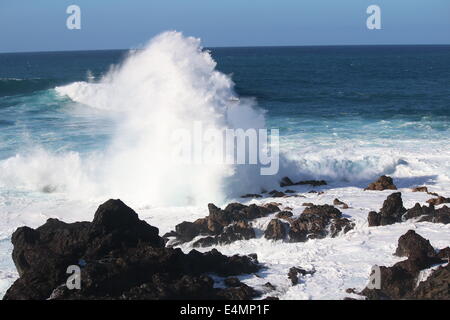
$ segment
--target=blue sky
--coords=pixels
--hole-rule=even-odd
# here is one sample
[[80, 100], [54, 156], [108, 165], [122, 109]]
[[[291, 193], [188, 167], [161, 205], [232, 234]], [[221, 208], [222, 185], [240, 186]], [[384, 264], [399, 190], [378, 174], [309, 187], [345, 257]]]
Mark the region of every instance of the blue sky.
[[[160, 32], [167, 30], [178, 30], [185, 34], [202, 38], [204, 46], [320, 45], [359, 44], [450, 44], [450, 0], [69, 0], [0, 0], [0, 52], [75, 50], [128, 48], [138, 46]], [[82, 13], [82, 30], [67, 30], [66, 25], [66, 8], [72, 4], [80, 6]], [[382, 30], [370, 30], [366, 29], [367, 7], [373, 4], [380, 5], [382, 12]]]

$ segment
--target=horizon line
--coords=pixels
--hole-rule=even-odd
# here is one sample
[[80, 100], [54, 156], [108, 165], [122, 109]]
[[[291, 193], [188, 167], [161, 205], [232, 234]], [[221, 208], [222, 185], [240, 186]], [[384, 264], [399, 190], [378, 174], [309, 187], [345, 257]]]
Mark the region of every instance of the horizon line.
[[[443, 43], [439, 44], [333, 44], [303, 45], [270, 45], [240, 46], [205, 46], [201, 48], [208, 50], [211, 49], [236, 49], [243, 48], [241, 49], [252, 48], [288, 48], [311, 47], [385, 47], [389, 46], [391, 47], [424, 46], [450, 46], [450, 43]], [[89, 52], [112, 51], [123, 51], [138, 50], [142, 50], [142, 48], [112, 48], [108, 49], [92, 49], [60, 50], [36, 51], [8, 51], [4, 52], [0, 51], [0, 54], [9, 54], [32, 53], [58, 53], [81, 52]]]

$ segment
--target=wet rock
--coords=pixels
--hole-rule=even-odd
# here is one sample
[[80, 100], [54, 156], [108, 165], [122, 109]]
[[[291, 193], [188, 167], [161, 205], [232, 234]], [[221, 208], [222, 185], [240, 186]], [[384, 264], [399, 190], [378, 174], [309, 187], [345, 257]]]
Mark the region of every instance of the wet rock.
[[399, 242], [396, 254], [400, 256], [407, 256], [408, 258], [395, 264], [391, 267], [380, 267], [380, 288], [371, 288], [367, 287], [360, 293], [372, 300], [401, 299], [448, 299], [449, 295], [448, 286], [450, 279], [448, 271], [441, 267], [437, 270], [432, 272], [431, 276], [417, 286], [417, 279], [419, 274], [422, 270], [427, 269], [434, 265], [445, 262], [435, 253], [434, 249], [428, 241], [411, 230], [399, 238]]
[[430, 242], [419, 235], [413, 230], [409, 230], [408, 232], [400, 237], [398, 241], [398, 245], [396, 250], [395, 255], [402, 257], [414, 258], [415, 257], [435, 257], [436, 254], [434, 249], [431, 245]]
[[401, 221], [401, 217], [407, 210], [403, 207], [403, 203], [401, 193], [397, 192], [399, 193], [394, 193], [388, 196], [386, 200], [384, 201], [383, 206], [380, 211], [381, 217], [381, 225], [385, 225], [390, 224]]
[[373, 289], [365, 288], [361, 293], [365, 296], [370, 300], [380, 300], [401, 299], [410, 292], [414, 289], [415, 283], [415, 276], [417, 275], [412, 274], [403, 268], [399, 266], [395, 266], [389, 267], [380, 266], [380, 273], [381, 285], [380, 289]]
[[193, 243], [193, 247], [197, 248], [202, 247], [208, 247], [216, 245], [218, 245], [219, 240], [218, 239], [216, 236], [207, 236], [209, 237], [204, 237], [198, 240]]
[[224, 280], [224, 284], [228, 287], [239, 287], [242, 283], [238, 278], [234, 277], [229, 277], [231, 278], [227, 278]]
[[330, 231], [329, 235], [334, 238], [335, 237], [336, 237], [341, 233], [346, 233], [353, 229], [354, 229], [355, 225], [352, 221], [346, 218], [341, 218], [333, 220], [330, 226]]
[[335, 200], [334, 198], [333, 205], [338, 206], [342, 206], [343, 209], [347, 209], [350, 207], [344, 202], [343, 202], [336, 198]]
[[342, 213], [335, 207], [328, 205], [314, 205], [306, 208], [299, 218], [292, 221], [290, 226], [289, 237], [292, 242], [302, 242], [311, 239], [318, 239], [323, 238], [329, 235], [333, 237], [337, 236], [342, 231], [347, 232], [353, 228], [354, 224], [349, 220], [345, 218], [342, 218]]
[[175, 232], [168, 233], [175, 237], [178, 243], [188, 242], [199, 236], [206, 236], [201, 239], [197, 240], [194, 245], [203, 247], [218, 244], [227, 244], [239, 240], [247, 240], [255, 237], [254, 231], [248, 224], [249, 221], [269, 215], [280, 210], [276, 204], [270, 203], [263, 206], [259, 206], [252, 204], [248, 206], [238, 203], [231, 203], [223, 209], [217, 207], [213, 204], [208, 205], [209, 214], [206, 218], [199, 219], [194, 222], [183, 222], [175, 227]]
[[286, 237], [288, 225], [287, 224], [282, 222], [278, 219], [272, 219], [268, 225], [267, 229], [265, 231], [264, 236], [266, 239], [277, 240], [281, 240], [285, 238]]
[[280, 191], [274, 190], [270, 191], [269, 194], [270, 196], [275, 198], [284, 197], [286, 196], [286, 194]]
[[369, 226], [377, 226], [382, 225], [380, 226], [388, 225], [402, 221], [402, 217], [406, 210], [403, 206], [403, 202], [402, 200], [401, 193], [397, 192], [399, 193], [394, 193], [388, 196], [384, 202], [379, 214], [374, 214], [376, 213], [370, 212], [368, 218]]
[[327, 182], [323, 180], [308, 180], [296, 182], [295, 183], [288, 177], [283, 177], [280, 182], [280, 187], [285, 187], [297, 185], [310, 185], [316, 187], [316, 186], [320, 186], [327, 185]]
[[426, 222], [439, 223], [446, 224], [450, 223], [450, 209], [446, 206], [442, 206], [444, 207], [435, 210], [433, 214], [426, 215], [426, 216], [421, 217], [418, 222]]
[[295, 184], [298, 185], [310, 185], [315, 187], [320, 186], [327, 185], [327, 182], [324, 180], [307, 180], [303, 181], [300, 181]]
[[213, 237], [211, 236], [200, 239], [193, 243], [193, 247], [205, 247], [215, 245], [222, 245], [229, 244], [236, 241], [243, 240], [248, 240], [256, 237], [254, 229], [245, 221], [240, 221], [227, 226], [221, 234]]
[[179, 236], [179, 240], [186, 242], [190, 241], [200, 234], [205, 229], [200, 226], [200, 224], [196, 224], [191, 222], [186, 222], [187, 221], [177, 224], [175, 232], [171, 234]]
[[280, 211], [279, 207], [277, 207], [282, 205], [281, 203], [272, 202], [268, 203], [267, 203], [261, 206], [269, 210], [271, 213]]
[[419, 218], [418, 222], [426, 222], [441, 223], [446, 224], [450, 223], [450, 210], [446, 205], [441, 208], [435, 210], [434, 205], [430, 204], [428, 207], [424, 206], [421, 206], [417, 203], [413, 208], [409, 209], [403, 217], [404, 220], [415, 218]]
[[369, 227], [380, 226], [381, 224], [381, 214], [377, 212], [374, 211], [370, 211], [368, 215], [368, 225]]
[[[34, 230], [26, 227], [19, 228], [14, 234], [12, 240], [14, 246], [13, 258], [21, 277], [8, 289], [4, 297], [5, 300], [29, 299], [69, 299], [213, 299], [221, 297], [240, 297], [242, 293], [234, 295], [226, 293], [214, 287], [214, 281], [206, 274], [215, 273], [221, 276], [231, 276], [259, 271], [260, 267], [253, 258], [246, 256], [237, 256], [228, 257], [215, 250], [205, 253], [201, 253], [194, 250], [187, 254], [178, 249], [164, 247], [164, 240], [158, 236], [158, 229], [139, 219], [136, 213], [119, 200], [110, 200], [99, 207], [92, 222], [80, 222], [68, 224], [55, 219], [50, 219], [42, 226]], [[69, 290], [65, 285], [68, 276], [67, 267], [71, 265], [80, 265], [82, 283], [81, 290]]]
[[450, 198], [447, 198], [440, 196], [439, 197], [427, 200], [427, 204], [428, 203], [431, 205], [436, 206], [447, 203], [450, 203]]
[[378, 180], [372, 183], [365, 189], [363, 190], [374, 190], [378, 191], [389, 190], [397, 190], [397, 187], [394, 185], [393, 180], [391, 177], [387, 176], [381, 176]]
[[272, 291], [276, 290], [276, 286], [275, 286], [269, 282], [268, 282], [264, 284], [264, 289], [265, 287], [268, 291]]
[[250, 300], [260, 295], [257, 291], [245, 284], [241, 283], [242, 284], [238, 287], [229, 288], [220, 290], [218, 294], [218, 295], [220, 299], [229, 300]]
[[414, 299], [425, 300], [450, 300], [450, 264], [448, 264], [440, 267], [436, 270], [424, 281], [420, 282], [418, 286], [414, 291], [408, 298]]
[[297, 192], [294, 190], [288, 189], [283, 192], [286, 193], [293, 194]]
[[450, 247], [447, 247], [438, 251], [437, 257], [445, 261], [446, 260], [448, 260], [450, 264]]
[[314, 204], [312, 203], [303, 203], [302, 206], [309, 207], [314, 206]]
[[321, 195], [325, 193], [322, 191], [310, 190], [312, 191], [310, 191], [307, 193]]
[[280, 182], [280, 187], [282, 187], [293, 186], [294, 184], [290, 178], [288, 177], [283, 177]]
[[262, 195], [258, 194], [244, 194], [246, 195], [242, 195], [241, 198], [262, 198]]
[[423, 192], [428, 193], [428, 188], [425, 186], [421, 186], [423, 187], [417, 187], [412, 189], [412, 192]]
[[422, 216], [429, 215], [434, 215], [435, 213], [435, 209], [433, 205], [428, 206], [422, 206], [418, 203], [416, 203], [414, 207], [410, 209], [408, 209], [406, 213], [405, 213], [401, 219], [406, 220], [414, 218], [418, 218]]
[[299, 282], [299, 276], [312, 275], [315, 273], [315, 270], [308, 271], [302, 268], [295, 267], [291, 267], [293, 268], [290, 268], [288, 274], [288, 278], [290, 279], [293, 286], [297, 285]]
[[317, 215], [327, 217], [331, 219], [334, 218], [339, 218], [343, 215], [342, 214], [339, 210], [333, 206], [329, 205], [314, 205], [304, 209], [303, 214], [304, 215]]
[[294, 214], [290, 211], [282, 211], [278, 213], [277, 213], [276, 217], [280, 219], [287, 220], [289, 220], [293, 215]]

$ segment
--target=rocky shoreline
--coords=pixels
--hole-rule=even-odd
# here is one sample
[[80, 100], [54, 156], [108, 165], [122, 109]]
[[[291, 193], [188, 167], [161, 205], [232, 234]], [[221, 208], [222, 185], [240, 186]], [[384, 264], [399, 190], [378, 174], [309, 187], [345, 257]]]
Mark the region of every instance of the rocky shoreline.
[[[262, 296], [262, 292], [241, 282], [236, 276], [243, 275], [257, 275], [266, 267], [258, 261], [256, 254], [225, 256], [215, 249], [202, 253], [195, 249], [185, 254], [177, 246], [187, 244], [195, 248], [205, 248], [258, 238], [253, 226], [257, 219], [266, 218], [270, 219], [262, 236], [269, 240], [292, 243], [318, 239], [340, 237], [355, 228], [355, 222], [340, 211], [350, 207], [345, 203], [335, 198], [333, 205], [305, 203], [303, 213], [297, 214], [275, 202], [262, 205], [233, 203], [222, 209], [212, 204], [208, 205], [208, 216], [191, 222], [185, 221], [177, 225], [174, 230], [159, 237], [158, 229], [139, 219], [137, 213], [119, 200], [110, 200], [99, 207], [92, 222], [79, 222], [68, 224], [56, 219], [50, 219], [38, 229], [23, 227], [16, 230], [12, 237], [13, 249], [13, 260], [20, 277], [8, 290], [4, 296], [5, 300], [28, 299], [186, 299], [254, 299]], [[381, 289], [365, 289], [358, 293], [355, 289], [348, 289], [348, 293], [356, 294], [367, 299], [450, 299], [448, 288], [450, 282], [449, 257], [450, 248], [433, 248], [429, 242], [412, 230], [400, 237], [395, 256], [408, 258], [390, 267], [380, 267], [382, 282]], [[370, 227], [381, 227], [411, 220], [446, 224], [450, 223], [450, 209], [445, 205], [438, 209], [434, 206], [450, 202], [447, 198], [428, 192], [427, 187], [418, 187], [412, 192], [425, 192], [433, 196], [427, 207], [417, 204], [409, 209], [404, 208], [401, 192], [395, 192], [389, 195], [378, 212], [368, 212], [367, 221]], [[66, 285], [67, 267], [72, 265], [80, 266], [82, 283], [81, 290], [69, 290]], [[294, 287], [304, 277], [314, 277], [315, 270], [292, 266], [285, 274]], [[397, 190], [391, 178], [383, 176], [365, 189], [374, 191]], [[326, 181], [302, 181], [294, 183], [287, 177], [280, 182], [281, 187], [300, 185], [324, 186]], [[302, 197], [294, 192], [274, 190], [268, 193], [274, 198]], [[269, 281], [264, 286], [265, 294], [276, 289]], [[423, 281], [417, 281], [427, 269], [429, 274]], [[244, 195], [244, 197], [259, 198], [260, 194]], [[217, 286], [217, 277], [221, 278], [222, 284]]]

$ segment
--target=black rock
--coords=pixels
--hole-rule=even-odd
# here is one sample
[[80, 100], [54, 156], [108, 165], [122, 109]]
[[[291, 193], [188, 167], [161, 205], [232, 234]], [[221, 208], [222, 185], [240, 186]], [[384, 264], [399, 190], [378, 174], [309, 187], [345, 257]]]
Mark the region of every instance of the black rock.
[[248, 206], [238, 203], [231, 203], [224, 209], [219, 208], [212, 204], [208, 204], [209, 214], [207, 217], [191, 222], [183, 222], [175, 227], [175, 231], [168, 234], [174, 236], [179, 243], [188, 242], [197, 236], [206, 236], [193, 243], [197, 247], [204, 247], [219, 244], [226, 244], [240, 240], [247, 240], [256, 237], [255, 233], [253, 229], [248, 223], [252, 220], [267, 216], [280, 210], [276, 205], [270, 204], [263, 206], [259, 206], [252, 204]]
[[293, 286], [298, 284], [299, 280], [299, 275], [302, 276], [304, 276], [308, 274], [311, 275], [315, 273], [315, 270], [309, 271], [306, 270], [301, 268], [296, 267], [292, 267], [291, 269], [290, 267], [288, 274], [288, 278], [290, 279]]
[[380, 226], [381, 222], [381, 214], [374, 211], [370, 211], [368, 215], [368, 226], [371, 227], [376, 226]]
[[293, 186], [294, 184], [290, 178], [288, 177], [283, 177], [280, 182], [280, 187], [282, 187]]
[[329, 235], [333, 237], [337, 236], [341, 231], [345, 233], [354, 228], [354, 223], [347, 219], [342, 217], [342, 213], [335, 207], [328, 205], [313, 205], [306, 208], [299, 218], [292, 221], [290, 227], [289, 236], [292, 242], [302, 242], [310, 239], [319, 238], [323, 238]]
[[431, 246], [430, 242], [419, 235], [413, 230], [409, 230], [408, 232], [400, 237], [398, 241], [398, 246], [396, 250], [395, 255], [402, 257], [414, 258], [419, 257], [435, 257], [436, 255], [434, 248]]
[[390, 267], [380, 267], [380, 288], [371, 288], [367, 287], [360, 293], [372, 300], [403, 299], [450, 299], [450, 291], [448, 290], [450, 281], [448, 263], [446, 267], [441, 267], [436, 270], [424, 281], [417, 286], [417, 279], [420, 272], [434, 265], [444, 263], [445, 259], [436, 254], [434, 249], [427, 240], [411, 230], [399, 238], [399, 244], [395, 254], [402, 256], [408, 256], [406, 260], [401, 261]]
[[269, 223], [267, 228], [265, 231], [264, 236], [266, 239], [277, 240], [281, 240], [285, 238], [287, 234], [287, 230], [288, 226], [287, 224], [282, 222], [278, 219], [272, 219]]
[[[215, 250], [205, 253], [195, 251], [185, 254], [179, 249], [165, 248], [163, 239], [158, 236], [158, 229], [140, 220], [135, 212], [119, 200], [110, 200], [99, 207], [92, 222], [80, 222], [69, 224], [51, 218], [42, 226], [35, 230], [25, 227], [17, 229], [12, 238], [14, 247], [13, 258], [20, 276], [8, 290], [4, 296], [5, 300], [29, 299], [100, 299], [207, 299], [251, 297], [255, 294], [254, 290], [247, 287], [238, 292], [227, 292], [222, 289], [214, 288], [214, 282], [207, 274], [214, 273], [221, 276], [231, 276], [256, 272], [261, 268], [255, 258], [246, 256], [237, 256], [228, 257]], [[69, 276], [66, 272], [69, 265], [81, 265], [81, 290], [69, 290], [65, 284]]]
[[402, 216], [405, 214], [406, 210], [403, 206], [403, 200], [402, 202], [401, 192], [396, 192], [398, 193], [393, 193], [387, 197], [387, 198], [384, 202], [382, 207], [379, 213], [377, 214], [373, 212], [369, 212], [368, 220], [369, 226], [377, 226], [381, 225], [381, 226], [393, 224], [402, 221]]
[[397, 190], [397, 187], [394, 185], [393, 180], [391, 177], [387, 176], [381, 176], [378, 180], [370, 184], [369, 185], [365, 190], [374, 190], [378, 191], [389, 190]]
[[278, 213], [277, 213], [276, 217], [280, 219], [289, 220], [293, 215], [294, 214], [290, 211], [282, 211]]

